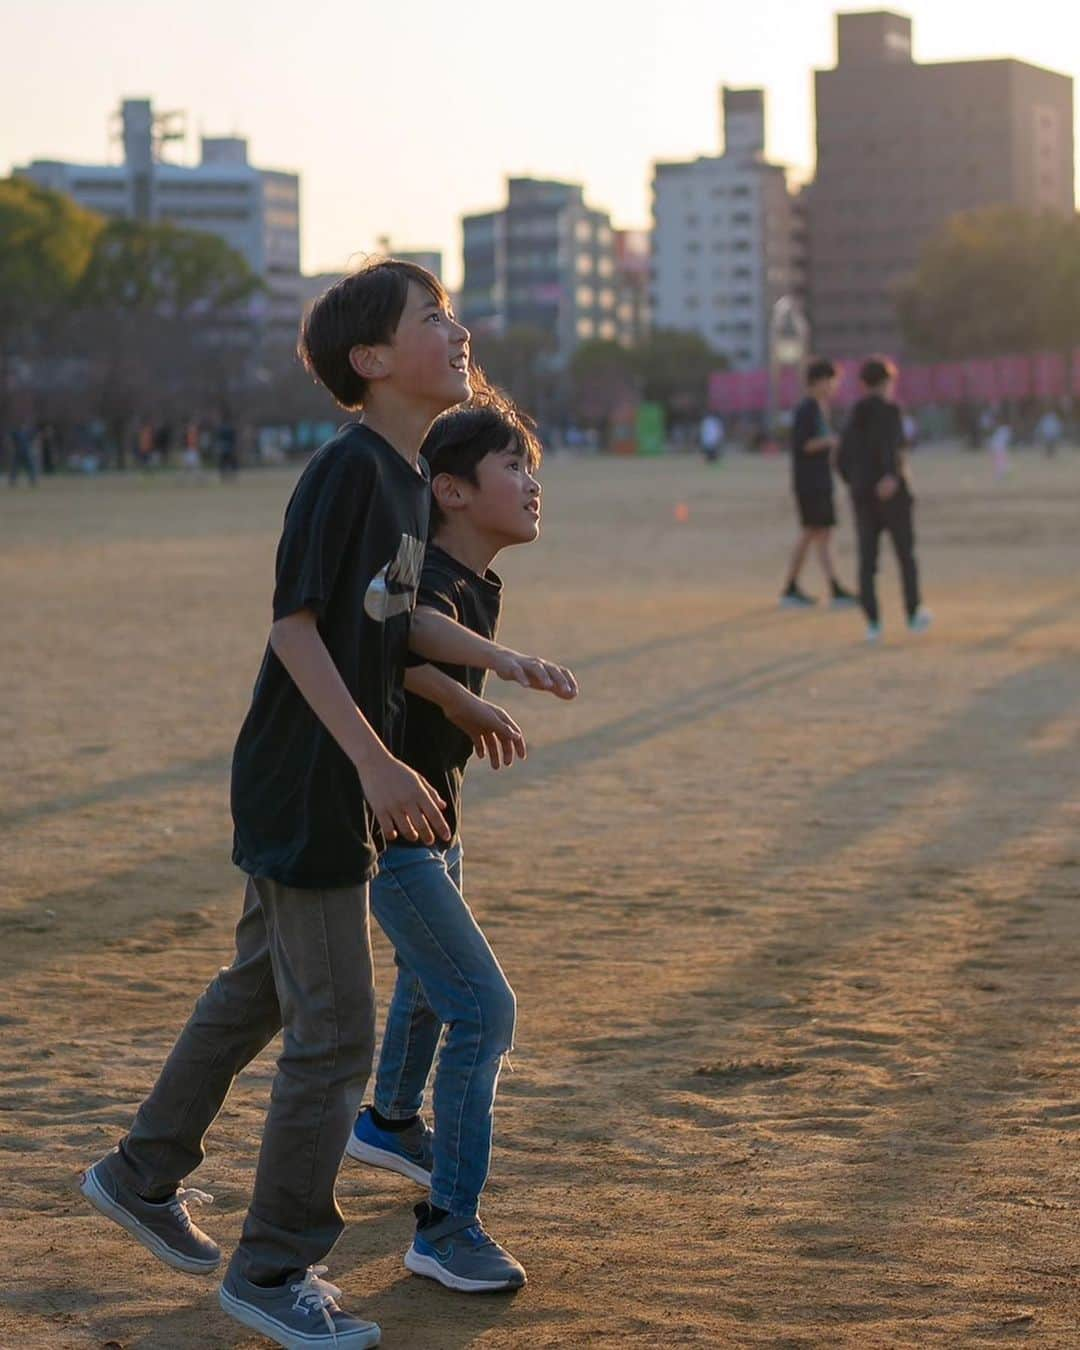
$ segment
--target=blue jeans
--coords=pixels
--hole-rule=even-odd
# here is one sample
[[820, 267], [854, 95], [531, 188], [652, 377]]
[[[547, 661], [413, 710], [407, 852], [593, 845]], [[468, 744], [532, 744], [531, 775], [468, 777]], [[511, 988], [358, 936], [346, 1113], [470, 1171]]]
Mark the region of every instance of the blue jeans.
[[431, 1203], [456, 1215], [475, 1215], [490, 1163], [494, 1097], [502, 1058], [512, 1047], [516, 1009], [515, 997], [496, 958], [462, 895], [461, 845], [446, 849], [392, 845], [381, 855], [379, 873], [371, 886], [371, 910], [396, 951], [397, 979], [387, 1019], [374, 1092], [375, 1110], [388, 1119], [407, 1119], [421, 1112], [427, 1080], [444, 1026], [446, 1033], [435, 1077], [433, 1097], [435, 1124]]

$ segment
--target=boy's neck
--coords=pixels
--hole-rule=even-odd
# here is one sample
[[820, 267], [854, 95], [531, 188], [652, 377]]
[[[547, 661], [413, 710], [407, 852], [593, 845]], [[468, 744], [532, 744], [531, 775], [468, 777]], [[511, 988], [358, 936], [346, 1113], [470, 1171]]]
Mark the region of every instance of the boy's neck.
[[448, 520], [441, 523], [430, 541], [453, 558], [479, 575], [484, 575], [501, 549], [464, 521]]
[[392, 391], [372, 391], [361, 415], [363, 424], [380, 436], [404, 459], [413, 467], [417, 467], [423, 442], [432, 423], [440, 410], [430, 410], [397, 398]]

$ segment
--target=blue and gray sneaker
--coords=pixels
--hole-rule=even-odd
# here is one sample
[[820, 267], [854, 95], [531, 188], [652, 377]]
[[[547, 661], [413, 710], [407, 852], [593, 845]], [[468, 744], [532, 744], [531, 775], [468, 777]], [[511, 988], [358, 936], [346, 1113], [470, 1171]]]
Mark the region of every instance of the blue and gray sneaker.
[[239, 1322], [289, 1350], [365, 1350], [379, 1345], [381, 1333], [377, 1324], [352, 1317], [338, 1306], [341, 1290], [320, 1277], [326, 1272], [326, 1266], [314, 1266], [307, 1269], [302, 1280], [268, 1288], [252, 1284], [230, 1268], [220, 1288], [219, 1301], [224, 1311]]
[[478, 1216], [467, 1217], [448, 1215], [432, 1221], [430, 1204], [424, 1202], [414, 1208], [418, 1222], [414, 1240], [404, 1259], [405, 1267], [414, 1273], [434, 1279], [451, 1289], [462, 1292], [477, 1293], [519, 1289], [527, 1283], [524, 1268], [484, 1230]]
[[218, 1266], [221, 1254], [217, 1244], [192, 1222], [188, 1208], [191, 1203], [210, 1204], [213, 1197], [195, 1188], [180, 1188], [170, 1197], [160, 1202], [148, 1202], [116, 1178], [110, 1164], [118, 1150], [114, 1151], [88, 1168], [80, 1179], [80, 1189], [87, 1200], [100, 1212], [123, 1228], [158, 1258], [175, 1269], [192, 1274], [209, 1274]]
[[346, 1145], [346, 1156], [358, 1161], [399, 1173], [426, 1187], [430, 1187], [433, 1158], [434, 1133], [419, 1116], [406, 1130], [393, 1132], [380, 1129], [374, 1122], [370, 1107], [365, 1107], [358, 1115]]

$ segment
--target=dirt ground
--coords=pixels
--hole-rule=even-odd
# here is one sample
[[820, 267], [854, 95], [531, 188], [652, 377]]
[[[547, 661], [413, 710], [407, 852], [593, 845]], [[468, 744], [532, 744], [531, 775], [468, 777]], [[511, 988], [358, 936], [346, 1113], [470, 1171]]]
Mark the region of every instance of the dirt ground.
[[[520, 998], [517, 1049], [501, 1085], [485, 1221], [527, 1267], [531, 1283], [517, 1298], [468, 1298], [409, 1275], [401, 1265], [419, 1192], [407, 1180], [345, 1164], [338, 1191], [349, 1225], [329, 1263], [352, 1308], [381, 1322], [388, 1350], [686, 1345], [714, 1347], [1079, 1346], [1080, 1092], [1080, 454], [1019, 456], [1012, 479], [996, 485], [984, 458], [927, 450], [916, 463], [921, 561], [936, 627], [920, 639], [903, 631], [894, 559], [883, 559], [886, 642], [868, 650], [852, 614], [782, 612], [775, 603], [793, 527], [783, 462], [550, 460], [542, 542], [504, 557], [507, 642], [572, 663], [583, 688], [573, 707], [502, 685], [493, 693], [525, 721], [533, 753], [506, 775], [474, 767], [466, 817], [466, 889]], [[218, 1311], [215, 1284], [170, 1272], [87, 1208], [75, 1189], [79, 1169], [113, 1144], [151, 1082], [194, 997], [228, 954], [243, 887], [229, 863], [228, 760], [266, 637], [276, 532], [292, 476], [282, 470], [222, 485], [169, 478], [53, 482], [0, 494], [0, 944], [0, 1205], [3, 1209], [0, 1347], [262, 1347]], [[217, 1196], [200, 1221], [230, 1250], [246, 1204], [274, 1061], [269, 1051], [236, 1083], [194, 1182]], [[839, 541], [844, 576], [853, 574], [847, 513]], [[380, 998], [390, 990], [390, 957], [379, 937]]]

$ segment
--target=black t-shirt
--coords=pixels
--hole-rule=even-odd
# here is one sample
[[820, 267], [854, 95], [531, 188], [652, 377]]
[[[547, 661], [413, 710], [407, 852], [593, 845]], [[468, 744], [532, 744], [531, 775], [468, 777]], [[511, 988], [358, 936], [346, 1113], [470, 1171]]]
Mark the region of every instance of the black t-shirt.
[[[430, 499], [425, 463], [415, 470], [382, 437], [356, 422], [345, 427], [313, 456], [300, 478], [288, 504], [277, 554], [273, 614], [275, 621], [306, 608], [316, 613], [319, 633], [351, 696], [384, 743], [398, 754], [409, 626], [422, 566]], [[232, 808], [235, 827], [233, 861], [246, 872], [300, 888], [338, 887], [362, 883], [377, 870], [375, 824], [354, 766], [316, 716], [268, 644], [232, 760]]]
[[807, 452], [807, 442], [832, 434], [824, 412], [817, 400], [808, 396], [801, 401], [795, 410], [792, 428], [792, 459], [793, 481], [796, 492], [806, 494], [830, 495], [832, 491], [832, 476], [829, 451]]
[[[403, 759], [429, 782], [448, 804], [444, 814], [452, 832], [452, 843], [458, 840], [464, 770], [474, 747], [469, 737], [446, 718], [441, 709], [429, 701], [407, 693]], [[501, 605], [501, 579], [489, 569], [482, 577], [435, 545], [428, 545], [417, 603], [449, 616], [467, 628], [490, 640], [496, 637]], [[477, 695], [483, 695], [486, 670], [432, 663]]]
[[906, 441], [900, 407], [878, 394], [868, 394], [855, 404], [844, 430], [838, 461], [840, 472], [856, 498], [873, 497], [877, 483], [886, 475], [896, 476], [906, 485], [906, 470], [904, 447]]

